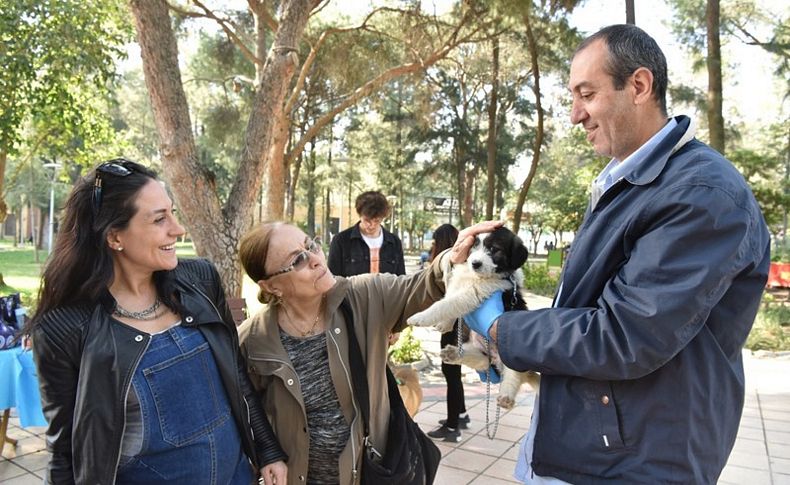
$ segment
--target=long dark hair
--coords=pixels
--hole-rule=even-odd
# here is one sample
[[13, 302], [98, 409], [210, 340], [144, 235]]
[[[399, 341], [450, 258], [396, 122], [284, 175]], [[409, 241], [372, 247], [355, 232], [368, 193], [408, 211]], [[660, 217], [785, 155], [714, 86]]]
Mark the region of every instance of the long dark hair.
[[[142, 187], [152, 180], [157, 180], [156, 173], [140, 164], [123, 159], [115, 159], [99, 166], [77, 181], [64, 206], [63, 216], [53, 250], [47, 261], [42, 278], [37, 309], [30, 323], [27, 333], [33, 328], [44, 314], [53, 309], [64, 306], [95, 305], [114, 279], [112, 252], [107, 243], [107, 236], [111, 230], [123, 230], [137, 211], [136, 201]], [[106, 163], [111, 163], [126, 168], [128, 175], [101, 170]], [[154, 274], [158, 293], [163, 297], [163, 278]], [[166, 305], [171, 306], [172, 302], [167, 298], [161, 298]], [[101, 180], [97, 188], [97, 169]]]
[[429, 259], [431, 261], [441, 252], [453, 246], [457, 239], [459, 231], [451, 224], [443, 224], [436, 229], [433, 234], [433, 242]]

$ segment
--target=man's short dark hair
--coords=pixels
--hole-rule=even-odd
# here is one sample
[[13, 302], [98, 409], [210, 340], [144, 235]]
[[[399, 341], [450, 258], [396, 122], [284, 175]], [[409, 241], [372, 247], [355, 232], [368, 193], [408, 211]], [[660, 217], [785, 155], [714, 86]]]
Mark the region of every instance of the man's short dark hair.
[[613, 79], [614, 87], [619, 90], [623, 89], [627, 80], [638, 68], [643, 67], [651, 71], [653, 75], [653, 82], [652, 87], [654, 96], [665, 116], [667, 114], [666, 95], [668, 80], [666, 58], [654, 39], [638, 27], [628, 24], [619, 24], [606, 27], [585, 39], [576, 50], [573, 57], [597, 40], [603, 40], [607, 47], [609, 57], [605, 70]]
[[358, 215], [370, 218], [384, 218], [389, 215], [390, 207], [386, 197], [380, 191], [366, 191], [359, 195], [356, 200], [355, 207]]

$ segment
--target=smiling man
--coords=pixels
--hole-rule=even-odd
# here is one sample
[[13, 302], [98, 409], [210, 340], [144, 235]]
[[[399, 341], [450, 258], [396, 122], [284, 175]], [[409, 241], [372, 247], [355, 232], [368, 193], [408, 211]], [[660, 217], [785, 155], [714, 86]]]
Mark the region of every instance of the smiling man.
[[[492, 298], [465, 319], [472, 329], [496, 340], [503, 363], [516, 371], [541, 371], [541, 385], [529, 429], [520, 449], [515, 477], [526, 483], [716, 483], [735, 441], [744, 400], [744, 376], [741, 350], [756, 316], [769, 265], [769, 235], [759, 207], [740, 173], [720, 154], [694, 138], [694, 128], [688, 116], [666, 117], [667, 66], [663, 53], [651, 37], [634, 25], [613, 25], [582, 41], [572, 61], [569, 84], [573, 99], [571, 122], [582, 125], [597, 153], [613, 158], [593, 183], [590, 204], [572, 245], [552, 309], [502, 313], [501, 298]], [[471, 242], [461, 236], [453, 251], [462, 255]]]

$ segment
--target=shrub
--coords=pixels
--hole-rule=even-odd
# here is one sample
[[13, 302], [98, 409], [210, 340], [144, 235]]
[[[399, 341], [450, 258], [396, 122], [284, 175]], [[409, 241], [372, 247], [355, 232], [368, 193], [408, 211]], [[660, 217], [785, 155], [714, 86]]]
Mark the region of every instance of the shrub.
[[390, 358], [397, 364], [406, 364], [420, 360], [423, 355], [422, 347], [420, 341], [413, 336], [412, 327], [406, 327], [400, 334], [398, 341], [389, 349]]
[[527, 291], [543, 296], [549, 297], [553, 297], [559, 282], [559, 275], [552, 272], [542, 263], [537, 265], [526, 265], [524, 268], [524, 286]]
[[773, 297], [770, 295], [764, 295], [762, 304], [756, 318], [753, 328], [749, 335], [745, 347], [753, 351], [761, 350], [778, 351], [783, 351], [790, 350], [790, 307], [781, 304], [773, 304]]

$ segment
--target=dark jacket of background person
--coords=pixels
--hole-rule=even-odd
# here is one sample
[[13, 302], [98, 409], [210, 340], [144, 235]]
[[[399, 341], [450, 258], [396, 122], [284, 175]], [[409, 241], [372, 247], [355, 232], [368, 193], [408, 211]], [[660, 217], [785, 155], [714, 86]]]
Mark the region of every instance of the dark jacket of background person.
[[[385, 371], [387, 363], [388, 335], [403, 328], [409, 316], [426, 308], [444, 295], [440, 256], [436, 262], [421, 272], [399, 277], [386, 274], [367, 274], [349, 278], [339, 278], [326, 297], [326, 313], [329, 317], [326, 330], [328, 359], [333, 383], [343, 413], [351, 427], [349, 439], [339, 458], [340, 483], [345, 485], [358, 483], [363, 449], [363, 428], [359, 414], [358, 403], [351, 389], [348, 334], [343, 316], [339, 306], [344, 298], [348, 299], [353, 313], [355, 330], [367, 368], [367, 378], [370, 395], [370, 439], [375, 448], [383, 453], [386, 448], [390, 411]], [[264, 407], [270, 418], [272, 427], [288, 456], [288, 484], [304, 483], [308, 468], [309, 433], [302, 390], [295, 368], [281, 342], [276, 314], [269, 305], [239, 326], [243, 354], [247, 360], [252, 384], [261, 391]]]
[[[359, 222], [353, 226], [337, 234], [332, 240], [327, 261], [328, 267], [333, 275], [346, 277], [370, 272], [370, 249], [362, 237], [359, 227]], [[383, 242], [380, 251], [379, 272], [400, 275], [406, 274], [401, 240], [382, 226]]]
[[694, 138], [670, 156], [671, 150], [690, 130], [688, 117], [677, 117], [678, 125], [654, 150], [645, 162], [606, 192], [592, 211], [588, 211], [571, 247], [556, 308], [503, 314], [498, 321], [498, 349], [504, 363], [515, 370], [534, 370], [542, 372], [539, 416], [531, 465], [535, 472], [579, 484], [611, 480], [623, 483], [715, 483], [735, 441], [744, 400], [744, 371], [741, 351], [757, 311], [769, 267], [769, 235], [759, 207], [740, 173], [721, 155]]
[[[33, 332], [34, 350], [40, 379], [43, 410], [49, 424], [47, 431], [47, 447], [53, 456], [45, 479], [47, 483], [110, 484], [114, 482], [124, 429], [124, 409], [133, 373], [151, 338], [129, 326], [110, 323], [114, 302], [108, 291], [102, 302], [93, 308], [79, 307], [60, 308], [47, 313]], [[170, 274], [184, 310], [181, 325], [198, 327], [204, 335], [215, 358], [242, 441], [246, 455], [257, 458], [256, 470], [264, 465], [286, 458], [276, 441], [262, 442], [260, 437], [272, 436], [264, 430], [269, 425], [246, 375], [246, 367], [241, 357], [236, 327], [228, 309], [216, 269], [205, 260], [182, 260]], [[55, 404], [73, 402], [73, 407]], [[254, 443], [252, 433], [260, 439]]]

